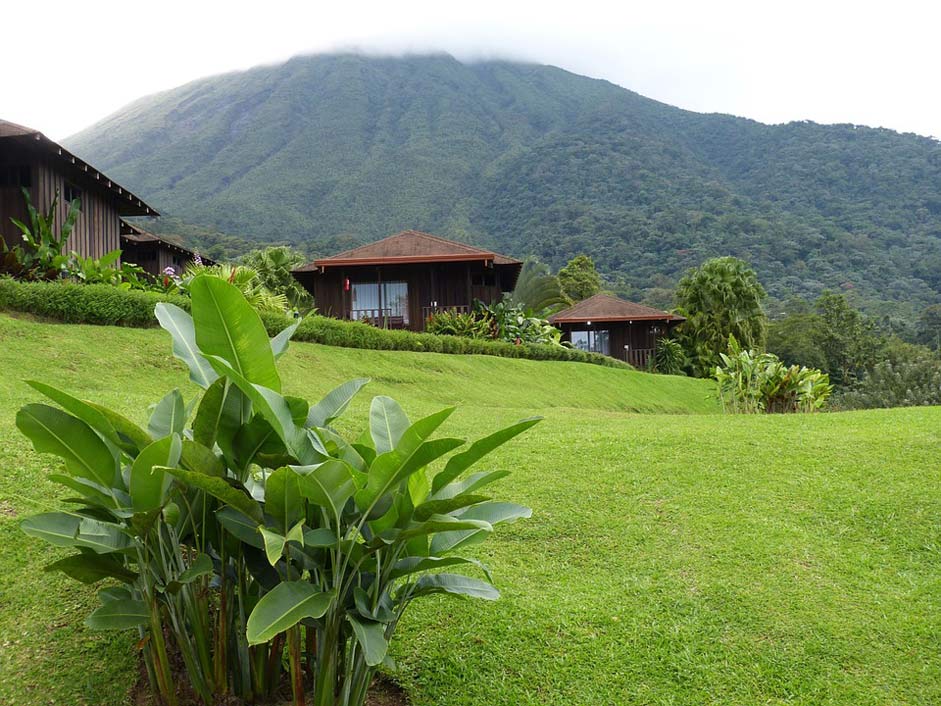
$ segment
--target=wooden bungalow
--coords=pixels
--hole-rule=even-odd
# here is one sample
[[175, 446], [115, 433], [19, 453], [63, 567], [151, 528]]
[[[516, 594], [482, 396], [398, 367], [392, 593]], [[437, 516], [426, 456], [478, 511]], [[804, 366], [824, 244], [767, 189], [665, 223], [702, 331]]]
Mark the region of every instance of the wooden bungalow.
[[20, 187], [28, 189], [33, 205], [42, 212], [48, 211], [57, 191], [60, 195], [56, 213], [57, 223], [61, 223], [67, 215], [69, 202], [76, 197], [81, 199], [81, 212], [66, 247], [85, 257], [99, 257], [121, 247], [121, 218], [125, 216], [159, 216], [157, 212], [141, 199], [36, 130], [0, 120], [0, 234], [8, 246], [21, 242], [21, 232], [9, 221], [12, 217], [27, 223], [29, 219]]
[[[197, 257], [197, 253], [177, 243], [144, 230], [122, 219], [120, 240], [122, 252], [122, 260], [139, 266], [151, 275], [158, 276], [164, 273], [169, 266], [178, 275]], [[200, 257], [201, 261], [207, 265], [216, 264], [210, 258]]]
[[504, 293], [513, 290], [522, 265], [520, 261], [486, 250], [410, 229], [382, 240], [314, 261], [294, 271], [294, 276], [313, 296], [320, 314], [342, 319], [367, 321], [384, 327], [423, 330], [430, 315], [443, 310], [469, 312], [475, 299], [488, 304], [498, 301]]
[[623, 360], [638, 368], [645, 368], [655, 349], [657, 339], [668, 334], [675, 326], [684, 321], [683, 317], [631, 302], [606, 294], [597, 294], [551, 316], [548, 320], [562, 331], [564, 340], [572, 343], [575, 348], [600, 353]]

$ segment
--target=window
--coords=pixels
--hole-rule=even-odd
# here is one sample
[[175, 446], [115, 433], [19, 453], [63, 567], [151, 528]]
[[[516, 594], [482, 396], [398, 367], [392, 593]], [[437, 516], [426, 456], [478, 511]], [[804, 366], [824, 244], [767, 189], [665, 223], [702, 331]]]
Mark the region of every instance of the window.
[[81, 199], [82, 195], [82, 192], [79, 188], [68, 182], [65, 182], [63, 193], [63, 199], [66, 204], [76, 199]]
[[351, 318], [355, 320], [366, 319], [375, 320], [387, 317], [406, 326], [409, 322], [408, 291], [407, 282], [359, 283], [353, 282], [351, 286], [352, 297]]
[[29, 166], [23, 165], [0, 165], [0, 188], [18, 188], [23, 187], [27, 188], [31, 187], [31, 171]]
[[571, 332], [571, 342], [575, 348], [583, 351], [600, 353], [610, 356], [609, 330], [576, 330]]

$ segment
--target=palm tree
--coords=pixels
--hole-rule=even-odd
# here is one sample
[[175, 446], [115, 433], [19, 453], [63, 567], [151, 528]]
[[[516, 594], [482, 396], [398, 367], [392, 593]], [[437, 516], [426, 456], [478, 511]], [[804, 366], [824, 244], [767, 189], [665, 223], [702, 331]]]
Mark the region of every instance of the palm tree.
[[514, 290], [507, 296], [507, 300], [511, 305], [521, 307], [529, 316], [542, 315], [552, 307], [562, 304], [569, 304], [562, 291], [558, 279], [550, 273], [548, 266], [535, 260], [531, 259], [525, 262], [522, 268]]

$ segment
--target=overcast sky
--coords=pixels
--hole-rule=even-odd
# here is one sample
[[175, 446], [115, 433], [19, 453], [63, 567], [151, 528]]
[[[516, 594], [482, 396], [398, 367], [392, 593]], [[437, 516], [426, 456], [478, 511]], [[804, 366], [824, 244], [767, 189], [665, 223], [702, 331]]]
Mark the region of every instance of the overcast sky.
[[159, 2], [34, 0], [5, 3], [0, 18], [0, 55], [4, 69], [0, 91], [0, 117], [41, 130], [54, 139], [67, 137], [139, 97], [207, 75], [285, 60], [295, 54], [351, 49], [380, 53], [446, 51], [463, 60], [497, 57], [549, 63], [579, 73], [612, 81], [647, 96], [691, 110], [730, 113], [772, 123], [809, 119], [821, 122], [851, 122], [941, 137], [941, 91], [938, 31], [941, 9], [929, 2], [738, 1], [650, 2], [573, 0], [563, 3], [478, 0], [460, 3], [444, 1], [324, 2], [165, 0]]

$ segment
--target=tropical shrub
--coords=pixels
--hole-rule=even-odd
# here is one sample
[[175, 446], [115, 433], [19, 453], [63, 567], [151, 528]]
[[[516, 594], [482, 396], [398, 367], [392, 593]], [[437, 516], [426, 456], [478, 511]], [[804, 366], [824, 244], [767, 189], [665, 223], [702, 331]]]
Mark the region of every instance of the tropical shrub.
[[437, 335], [449, 335], [480, 339], [490, 338], [490, 327], [487, 319], [481, 318], [472, 313], [459, 312], [445, 309], [437, 312], [430, 317], [426, 323], [426, 332]]
[[813, 412], [823, 408], [832, 391], [828, 376], [820, 371], [795, 365], [787, 367], [775, 355], [742, 348], [734, 337], [729, 337], [728, 352], [720, 354], [722, 365], [716, 367], [714, 374], [718, 384], [719, 394], [726, 412], [743, 413], [768, 413]]
[[520, 307], [504, 301], [489, 305], [477, 301], [474, 305], [474, 315], [480, 319], [484, 320], [489, 328], [489, 337], [493, 339], [518, 344], [526, 343], [533, 344], [548, 344], [561, 345], [561, 331], [539, 316], [527, 316], [524, 310]]
[[683, 375], [687, 364], [685, 352], [682, 347], [675, 339], [665, 338], [658, 338], [652, 359], [652, 368], [654, 372], [671, 375]]
[[254, 270], [262, 285], [270, 292], [286, 297], [289, 307], [302, 313], [307, 313], [314, 307], [314, 301], [310, 294], [293, 275], [291, 271], [308, 262], [306, 257], [286, 246], [271, 246], [261, 249], [253, 250], [240, 259], [242, 264]]
[[104, 255], [100, 258], [84, 257], [73, 251], [67, 266], [67, 272], [70, 277], [84, 284], [105, 284], [126, 289], [149, 290], [162, 289], [155, 287], [154, 278], [137, 265], [124, 262], [117, 264], [122, 252], [119, 248]]
[[267, 288], [256, 270], [248, 266], [225, 264], [206, 265], [201, 262], [190, 263], [180, 277], [176, 277], [174, 273], [169, 273], [180, 290], [189, 295], [191, 284], [202, 275], [217, 278], [234, 285], [257, 311], [284, 312], [291, 308], [287, 296], [283, 293], [275, 293]]
[[701, 267], [688, 271], [678, 284], [676, 294], [677, 313], [687, 318], [678, 328], [677, 339], [683, 346], [689, 360], [689, 370], [695, 376], [708, 377], [719, 362], [719, 356], [726, 348], [729, 337], [733, 336], [747, 348], [763, 348], [766, 334], [766, 317], [761, 305], [766, 295], [753, 270], [744, 261], [731, 257], [720, 257], [706, 261]]
[[[155, 405], [145, 429], [111, 410], [39, 382], [28, 383], [58, 406], [28, 404], [17, 413], [17, 426], [38, 452], [59, 455], [65, 466], [49, 478], [69, 489], [69, 508], [26, 518], [23, 531], [74, 552], [48, 566], [88, 585], [109, 581], [99, 592], [100, 605], [86, 620], [93, 630], [135, 630], [154, 696], [161, 704], [176, 706], [182, 689], [207, 706], [233, 696], [253, 702], [270, 698], [286, 679], [296, 705], [311, 695], [314, 706], [360, 705], [404, 613], [413, 600], [438, 593], [494, 600], [499, 595], [485, 566], [463, 552], [488, 537], [495, 525], [530, 516], [527, 507], [490, 500], [481, 490], [508, 474], [504, 469], [468, 473], [486, 455], [539, 421], [528, 418], [465, 446], [464, 439], [432, 436], [454, 411], [452, 407], [412, 422], [391, 398], [373, 398], [365, 431], [351, 442], [332, 426], [367, 381], [351, 380], [315, 404], [282, 393], [278, 365], [298, 322], [269, 340], [260, 316], [236, 287], [216, 277], [200, 276], [191, 281], [192, 316], [173, 304], [157, 304], [156, 317], [172, 337], [174, 354], [188, 366], [191, 380], [205, 391], [189, 404], [178, 389], [170, 392]], [[483, 579], [446, 570], [455, 567], [482, 573]]]
[[81, 204], [79, 199], [75, 199], [70, 202], [66, 217], [57, 233], [55, 225], [55, 215], [59, 198], [58, 189], [46, 214], [42, 213], [33, 206], [29, 192], [25, 187], [21, 189], [29, 217], [29, 224], [24, 223], [14, 218], [9, 219], [20, 230], [24, 244], [8, 248], [5, 242], [0, 239], [3, 250], [0, 262], [0, 273], [27, 280], [46, 280], [59, 278], [67, 269], [68, 257], [64, 252], [68, 240], [80, 213]]

